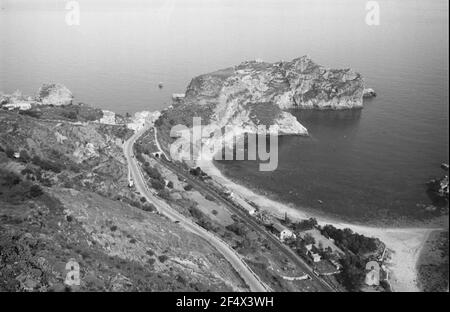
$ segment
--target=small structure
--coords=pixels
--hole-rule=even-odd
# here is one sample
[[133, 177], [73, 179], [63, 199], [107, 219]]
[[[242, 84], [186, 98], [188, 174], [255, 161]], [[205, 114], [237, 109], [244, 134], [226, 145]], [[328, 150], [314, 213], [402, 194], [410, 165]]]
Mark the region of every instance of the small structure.
[[102, 110], [103, 115], [102, 118], [100, 118], [99, 122], [104, 124], [115, 125], [116, 123], [115, 117], [116, 117], [114, 112], [106, 110]]
[[173, 94], [172, 95], [172, 100], [175, 101], [180, 101], [184, 99], [185, 98], [185, 94], [183, 93], [175, 93]]
[[241, 200], [242, 199], [237, 196], [235, 198], [233, 193], [231, 193], [230, 196], [231, 198], [235, 199], [242, 208], [244, 208], [249, 215], [254, 216], [258, 211], [258, 206], [249, 200], [244, 198]]
[[296, 238], [296, 235], [289, 229], [279, 223], [273, 223], [272, 226], [279, 238], [282, 242], [289, 238]]
[[20, 110], [27, 110], [31, 109], [31, 104], [27, 102], [17, 102], [15, 103], [11, 103], [3, 105], [3, 107], [9, 110], [19, 109]]
[[20, 158], [20, 152], [14, 152], [13, 156], [15, 156], [13, 157], [17, 159]]
[[363, 91], [363, 98], [369, 98], [376, 97], [377, 94], [376, 93], [374, 89], [370, 88], [365, 88]]
[[380, 283], [379, 276], [379, 272], [374, 269], [373, 269], [368, 272], [367, 273], [365, 279], [365, 284], [369, 286], [378, 286]]
[[312, 244], [310, 244], [305, 246], [307, 250], [307, 254], [311, 259], [314, 263], [320, 262], [321, 261], [321, 257], [319, 253], [317, 252], [317, 248]]

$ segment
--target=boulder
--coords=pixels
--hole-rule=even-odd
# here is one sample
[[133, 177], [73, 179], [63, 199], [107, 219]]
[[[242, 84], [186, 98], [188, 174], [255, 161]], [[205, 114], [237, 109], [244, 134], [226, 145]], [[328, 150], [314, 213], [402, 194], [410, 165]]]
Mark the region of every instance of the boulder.
[[55, 105], [67, 105], [72, 104], [73, 99], [73, 95], [70, 90], [61, 84], [43, 84], [39, 90], [38, 95], [39, 101], [46, 105], [52, 104]]
[[363, 98], [369, 98], [376, 97], [376, 93], [374, 89], [370, 88], [365, 88], [363, 92]]

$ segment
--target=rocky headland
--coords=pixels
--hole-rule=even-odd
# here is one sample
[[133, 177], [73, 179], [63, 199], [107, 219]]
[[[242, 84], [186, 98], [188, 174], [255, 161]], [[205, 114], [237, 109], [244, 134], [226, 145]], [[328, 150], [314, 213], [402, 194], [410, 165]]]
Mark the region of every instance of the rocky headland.
[[279, 135], [307, 135], [308, 131], [289, 111], [293, 109], [331, 109], [335, 110], [363, 108], [363, 98], [374, 96], [376, 91], [366, 88], [362, 75], [350, 69], [329, 69], [317, 64], [306, 55], [288, 62], [269, 63], [256, 61], [247, 61], [235, 66], [195, 77], [189, 84], [186, 90], [185, 96], [177, 96], [172, 106], [163, 112], [158, 122], [158, 127], [161, 131], [161, 139], [167, 142], [174, 141], [170, 136], [170, 131], [173, 126], [179, 124], [189, 127], [193, 126], [193, 117], [201, 117], [206, 132], [227, 126], [232, 128], [235, 133], [239, 134], [256, 132], [259, 125], [265, 125], [271, 133], [275, 132]]

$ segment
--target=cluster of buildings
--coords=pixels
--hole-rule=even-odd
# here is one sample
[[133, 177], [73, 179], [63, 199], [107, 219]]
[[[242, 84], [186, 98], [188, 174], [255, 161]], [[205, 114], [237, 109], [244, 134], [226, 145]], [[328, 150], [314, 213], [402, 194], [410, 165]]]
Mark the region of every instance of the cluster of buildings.
[[10, 103], [2, 105], [2, 108], [9, 110], [16, 110], [14, 109], [23, 110], [27, 110], [31, 109], [32, 106], [31, 105], [29, 102], [16, 102], [14, 103]]

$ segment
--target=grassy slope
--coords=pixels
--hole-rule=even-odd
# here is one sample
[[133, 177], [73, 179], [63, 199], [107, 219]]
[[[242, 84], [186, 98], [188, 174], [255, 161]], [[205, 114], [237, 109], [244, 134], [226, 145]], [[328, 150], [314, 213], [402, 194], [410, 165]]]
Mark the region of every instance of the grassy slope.
[[[129, 205], [128, 202], [142, 209], [139, 197], [127, 188], [126, 167], [120, 142], [129, 135], [119, 126], [109, 126], [97, 124], [88, 124], [81, 127], [65, 122], [43, 120], [10, 112], [0, 111], [0, 290], [10, 291], [27, 290], [64, 290], [65, 264], [73, 257], [81, 266], [82, 284], [77, 289], [92, 291], [101, 290], [143, 290], [162, 291], [183, 290], [187, 291], [212, 290], [228, 290], [245, 287], [226, 261], [200, 239], [192, 236], [176, 225], [155, 214], [143, 211]], [[29, 157], [15, 159], [8, 151], [26, 151]], [[33, 185], [39, 186], [45, 192], [30, 192]], [[34, 156], [39, 156], [40, 162], [33, 160]], [[51, 170], [41, 167], [50, 164]], [[88, 148], [87, 143], [92, 143], [94, 148]]]

